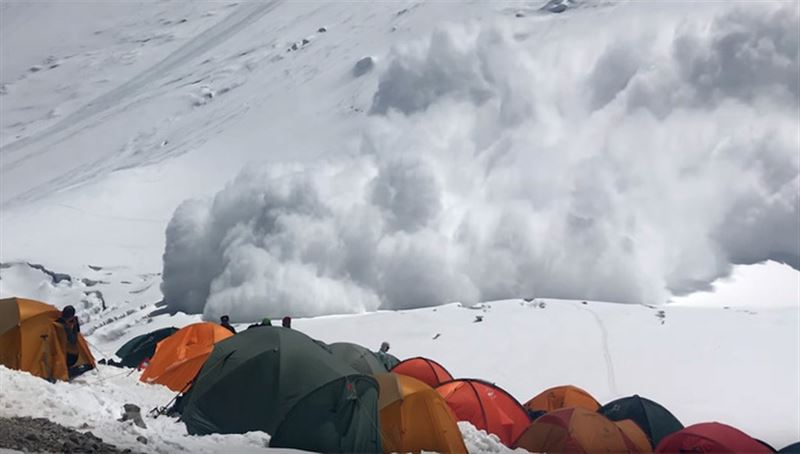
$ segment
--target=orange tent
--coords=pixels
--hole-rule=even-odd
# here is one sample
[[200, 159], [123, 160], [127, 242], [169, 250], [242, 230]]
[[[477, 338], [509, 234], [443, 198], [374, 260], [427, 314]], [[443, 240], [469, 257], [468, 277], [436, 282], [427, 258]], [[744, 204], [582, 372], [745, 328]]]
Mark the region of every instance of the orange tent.
[[498, 436], [507, 447], [529, 426], [530, 420], [526, 411], [514, 397], [493, 384], [479, 380], [471, 379], [459, 379], [440, 384], [436, 389], [445, 399], [459, 421], [470, 421], [476, 428], [485, 430]]
[[570, 385], [551, 387], [537, 395], [523, 405], [530, 412], [543, 412], [547, 413], [558, 409], [572, 407], [580, 407], [592, 411], [596, 411], [600, 408], [600, 404], [586, 391], [578, 387]]
[[76, 345], [69, 345], [64, 328], [56, 321], [62, 313], [52, 305], [33, 300], [18, 298], [0, 299], [0, 363], [12, 369], [22, 370], [43, 378], [53, 380], [68, 380], [69, 376], [66, 356], [68, 352], [79, 356], [74, 366], [88, 365], [95, 367], [95, 361], [83, 336], [79, 334]]
[[373, 375], [380, 385], [379, 406], [383, 449], [385, 453], [398, 452], [413, 452], [430, 451], [446, 453], [468, 453], [452, 412], [440, 394], [423, 382], [411, 377], [392, 373]]
[[531, 452], [586, 453], [633, 453], [638, 452], [636, 447], [615, 424], [599, 413], [578, 407], [572, 407], [553, 411], [540, 417], [529, 426], [513, 444], [513, 448], [522, 448]]
[[153, 357], [139, 380], [148, 383], [158, 383], [166, 386], [175, 391], [185, 391], [200, 370], [213, 349], [214, 344], [233, 335], [229, 330], [215, 323], [202, 322], [186, 326], [158, 343]]
[[630, 419], [624, 419], [626, 420], [615, 421], [614, 423], [633, 444], [636, 448], [636, 452], [643, 453], [652, 453], [653, 449], [644, 431], [639, 426], [637, 423]]
[[442, 383], [453, 379], [450, 373], [442, 366], [433, 360], [421, 357], [415, 357], [400, 362], [391, 369], [391, 372], [408, 376], [415, 378], [423, 382], [432, 387], [435, 387]]

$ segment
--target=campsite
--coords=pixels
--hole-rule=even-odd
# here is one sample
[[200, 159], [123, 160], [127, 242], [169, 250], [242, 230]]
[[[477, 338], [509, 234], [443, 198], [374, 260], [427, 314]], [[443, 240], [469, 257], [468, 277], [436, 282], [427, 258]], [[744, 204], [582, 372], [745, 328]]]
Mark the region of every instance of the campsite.
[[[670, 452], [715, 442], [717, 451], [774, 452], [762, 446], [788, 443], [792, 435], [760, 419], [739, 415], [739, 421], [713, 417], [733, 407], [726, 394], [734, 391], [747, 395], [740, 382], [722, 388], [694, 386], [709, 397], [698, 407], [694, 393], [676, 394], [697, 381], [677, 370], [671, 385], [655, 383], [649, 387], [635, 389], [649, 373], [638, 368], [642, 361], [618, 343], [590, 349], [573, 358], [586, 366], [550, 371], [555, 376], [584, 377], [574, 383], [533, 389], [528, 383], [544, 381], [511, 376], [538, 369], [535, 356], [508, 365], [504, 360], [467, 356], [458, 361], [452, 351], [469, 347], [473, 356], [488, 352], [472, 334], [480, 329], [492, 339], [506, 332], [491, 325], [537, 321], [529, 339], [542, 344], [571, 336], [540, 329], [554, 321], [567, 319], [579, 309], [595, 311], [604, 322], [617, 327], [641, 316], [651, 318], [651, 328], [665, 330], [664, 346], [652, 345], [654, 352], [671, 345], [669, 333], [699, 316], [690, 308], [676, 308], [668, 320], [678, 326], [661, 325], [651, 309], [643, 306], [633, 312], [614, 304], [548, 301], [543, 310], [538, 302], [506, 301], [471, 309], [455, 305], [397, 313], [384, 311], [372, 315], [293, 320], [293, 328], [239, 324], [235, 335], [212, 322], [190, 323], [180, 329], [158, 326], [180, 320], [172, 316], [156, 316], [154, 321], [133, 331], [141, 333], [106, 345], [103, 350], [117, 346], [113, 359], [120, 364], [138, 363], [131, 368], [100, 365], [61, 388], [81, 387], [87, 393], [113, 386], [116, 394], [104, 410], [112, 419], [111, 424], [89, 423], [112, 436], [114, 444], [132, 449], [143, 447], [136, 437], [150, 437], [155, 445], [171, 446], [175, 443], [204, 445], [202, 440], [222, 435], [227, 443], [251, 449], [296, 449], [315, 452], [460, 452], [525, 450], [532, 452]], [[145, 429], [130, 421], [116, 422], [124, 402], [139, 405]], [[390, 369], [379, 359], [377, 334], [392, 340]], [[707, 373], [721, 361], [711, 351], [694, 363], [698, 373]], [[763, 329], [754, 333], [767, 342], [779, 342], [767, 314], [761, 314]], [[743, 322], [761, 318], [741, 311], [707, 310]], [[771, 405], [787, 409], [783, 417], [791, 418], [791, 402], [776, 398]], [[434, 335], [411, 337], [400, 334], [412, 326]], [[601, 354], [607, 347], [617, 368], [609, 372]], [[2, 368], [4, 382], [17, 382], [16, 373]], [[592, 329], [595, 322], [589, 316], [576, 330]], [[448, 369], [432, 357], [448, 357], [454, 364]], [[714, 331], [694, 339], [708, 341], [722, 334]], [[142, 353], [131, 345], [146, 349], [150, 357], [136, 363]], [[47, 372], [28, 368], [28, 372], [47, 379]], [[381, 328], [388, 324], [399, 330], [395, 335]], [[734, 371], [741, 357], [727, 359]], [[4, 311], [17, 302], [3, 299]], [[765, 374], [755, 374], [747, 382], [754, 383]], [[474, 322], [476, 312], [484, 315], [483, 322]], [[40, 387], [49, 385], [45, 379], [35, 378]], [[412, 316], [413, 325], [399, 320]], [[29, 329], [23, 320], [16, 329]], [[143, 401], [141, 393], [155, 397]], [[50, 310], [50, 321], [59, 313]], [[59, 421], [66, 415], [52, 414]]]
[[798, 0], [672, 1], [588, 0], [450, 1], [138, 0], [0, 0], [0, 452], [179, 454], [335, 452], [350, 453], [789, 453], [800, 451], [800, 6]]

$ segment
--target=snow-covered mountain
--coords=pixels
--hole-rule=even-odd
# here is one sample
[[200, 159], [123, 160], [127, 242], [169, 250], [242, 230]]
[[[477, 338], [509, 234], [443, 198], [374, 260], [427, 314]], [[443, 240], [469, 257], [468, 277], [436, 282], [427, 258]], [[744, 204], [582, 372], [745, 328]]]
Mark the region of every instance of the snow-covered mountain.
[[[19, 295], [77, 307], [97, 357], [110, 356], [127, 338], [152, 329], [230, 314], [238, 323], [289, 314], [299, 318], [297, 328], [326, 341], [355, 341], [373, 347], [388, 339], [398, 355], [431, 355], [458, 376], [485, 377], [524, 401], [547, 386], [570, 383], [585, 387], [602, 401], [637, 392], [660, 401], [687, 424], [717, 418], [778, 446], [800, 439], [800, 235], [800, 40], [800, 9], [795, 2], [638, 2], [594, 1], [321, 3], [276, 1], [247, 2], [0, 2], [0, 297]], [[153, 404], [170, 394], [127, 377], [112, 377], [100, 395], [91, 390], [115, 372], [104, 368], [81, 383], [52, 388], [0, 369], [3, 396], [21, 395], [0, 414], [44, 415], [76, 428], [84, 418], [104, 437], [126, 446], [137, 446], [138, 429], [108, 424], [127, 398]], [[157, 422], [153, 450], [200, 450], [205, 442], [190, 441], [176, 424]], [[250, 448], [264, 444], [258, 434], [214, 442]], [[466, 427], [474, 449], [500, 449]], [[95, 396], [99, 405], [65, 409]], [[76, 402], [54, 398], [62, 391], [76, 393]]]
[[446, 3], [382, 2], [355, 5], [273, 1], [236, 3], [136, 2], [85, 5], [2, 2], [0, 195], [3, 262], [30, 261], [71, 273], [87, 265], [126, 266], [141, 274], [163, 272], [166, 301], [174, 309], [230, 314], [240, 321], [265, 312], [309, 315], [534, 296], [590, 299], [655, 304], [706, 289], [737, 267], [769, 260], [800, 267], [798, 168], [797, 5], [783, 2], [758, 4], [601, 2]]

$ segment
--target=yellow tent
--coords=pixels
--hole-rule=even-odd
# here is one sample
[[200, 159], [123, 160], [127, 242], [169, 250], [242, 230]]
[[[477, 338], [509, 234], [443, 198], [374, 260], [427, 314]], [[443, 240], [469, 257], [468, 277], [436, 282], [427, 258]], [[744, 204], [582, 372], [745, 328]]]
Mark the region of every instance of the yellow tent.
[[549, 412], [562, 408], [577, 407], [581, 407], [591, 411], [596, 411], [600, 408], [600, 404], [586, 391], [578, 387], [571, 385], [563, 385], [550, 388], [542, 392], [523, 405], [530, 412], [538, 411]]
[[633, 420], [625, 419], [626, 420], [616, 421], [614, 423], [628, 438], [635, 446], [638, 453], [644, 454], [653, 452], [653, 448], [651, 446], [646, 434], [642, 430]]
[[62, 314], [57, 308], [48, 304], [33, 300], [18, 298], [0, 299], [0, 364], [13, 369], [26, 371], [34, 375], [47, 379], [69, 380], [66, 356], [68, 352], [79, 356], [74, 366], [88, 365], [95, 367], [95, 361], [83, 336], [78, 334], [77, 345], [70, 345], [67, 341], [65, 329], [55, 320]]
[[432, 451], [446, 453], [467, 453], [460, 431], [450, 408], [438, 392], [420, 380], [400, 374], [388, 373], [374, 376], [380, 387], [379, 406], [383, 448], [385, 453]]

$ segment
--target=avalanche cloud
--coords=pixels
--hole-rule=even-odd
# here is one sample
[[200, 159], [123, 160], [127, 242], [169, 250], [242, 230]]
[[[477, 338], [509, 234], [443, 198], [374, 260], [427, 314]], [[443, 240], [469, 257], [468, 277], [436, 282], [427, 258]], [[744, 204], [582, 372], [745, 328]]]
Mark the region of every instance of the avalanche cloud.
[[300, 316], [391, 309], [529, 296], [650, 303], [708, 288], [713, 280], [729, 274], [733, 265], [775, 260], [800, 270], [800, 153], [798, 64], [800, 15], [797, 3], [673, 5], [641, 5], [633, 2], [599, 18], [584, 11], [567, 18], [443, 26], [428, 38], [391, 51], [386, 58], [359, 146], [317, 164], [250, 165], [211, 200], [189, 200], [177, 209], [167, 229], [162, 290], [171, 309], [204, 313], [207, 318], [229, 313], [237, 322], [288, 314]]

